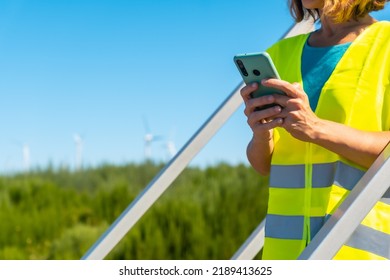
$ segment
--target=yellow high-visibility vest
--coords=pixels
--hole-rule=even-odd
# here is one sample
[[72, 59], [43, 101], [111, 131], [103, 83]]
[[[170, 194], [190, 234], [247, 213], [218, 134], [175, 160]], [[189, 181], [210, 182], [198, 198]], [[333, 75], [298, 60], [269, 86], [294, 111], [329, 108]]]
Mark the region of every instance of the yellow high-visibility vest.
[[[265, 242], [262, 259], [296, 259], [328, 218], [367, 170], [326, 149], [314, 144], [297, 140], [281, 127], [274, 130], [274, 140], [275, 144], [272, 159], [270, 181], [268, 210], [266, 219]], [[357, 129], [367, 131], [390, 131], [390, 22], [383, 21], [375, 23], [366, 29], [348, 48], [322, 89], [315, 114], [320, 118], [344, 124]], [[390, 190], [383, 196], [336, 255], [334, 259], [390, 259]], [[291, 82], [302, 83], [301, 70], [301, 61], [302, 51], [309, 34], [304, 34], [280, 41], [267, 50], [271, 56], [282, 79]]]

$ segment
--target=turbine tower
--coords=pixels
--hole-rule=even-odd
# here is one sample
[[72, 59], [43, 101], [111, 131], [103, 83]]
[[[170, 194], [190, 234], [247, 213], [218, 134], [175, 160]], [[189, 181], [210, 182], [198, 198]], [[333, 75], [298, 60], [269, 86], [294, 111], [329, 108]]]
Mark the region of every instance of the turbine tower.
[[166, 143], [166, 148], [168, 159], [169, 160], [175, 156], [177, 152], [177, 150], [175, 144], [173, 140], [173, 136], [174, 132], [173, 129], [172, 129], [169, 137]]
[[30, 149], [29, 145], [18, 140], [14, 140], [12, 141], [14, 145], [18, 146], [18, 148], [21, 148], [22, 154], [22, 169], [24, 172], [28, 172], [30, 170], [31, 160], [30, 153]]
[[22, 147], [23, 157], [23, 167], [24, 171], [28, 172], [30, 169], [30, 150], [29, 145], [25, 144], [24, 143]]
[[145, 130], [144, 141], [144, 152], [145, 160], [151, 160], [152, 158], [152, 142], [157, 141], [161, 139], [161, 136], [155, 136], [151, 131], [147, 120], [144, 117], [144, 126]]
[[73, 136], [73, 137], [75, 144], [75, 148], [76, 152], [75, 157], [75, 168], [76, 170], [80, 170], [82, 167], [82, 162], [83, 144], [83, 140], [79, 134], [75, 133]]

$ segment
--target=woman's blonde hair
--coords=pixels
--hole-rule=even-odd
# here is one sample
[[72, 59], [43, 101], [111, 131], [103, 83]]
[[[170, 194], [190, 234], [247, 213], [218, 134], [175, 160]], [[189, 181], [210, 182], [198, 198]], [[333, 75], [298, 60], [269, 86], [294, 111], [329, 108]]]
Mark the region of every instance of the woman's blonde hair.
[[[340, 23], [345, 22], [352, 19], [357, 20], [365, 16], [373, 11], [377, 11], [383, 9], [386, 3], [390, 1], [390, 0], [324, 0], [324, 6], [322, 10], [323, 14], [331, 18], [336, 22]], [[289, 0], [290, 12], [297, 22], [299, 22], [306, 18], [312, 16], [316, 21], [319, 17], [319, 10], [315, 10], [305, 9], [302, 4], [302, 0]]]

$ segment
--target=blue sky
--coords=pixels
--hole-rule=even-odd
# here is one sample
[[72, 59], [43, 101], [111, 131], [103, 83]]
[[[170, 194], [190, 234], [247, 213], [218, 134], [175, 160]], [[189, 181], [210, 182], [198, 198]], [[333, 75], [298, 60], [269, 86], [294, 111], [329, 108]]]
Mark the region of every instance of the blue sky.
[[[231, 59], [236, 53], [262, 51], [277, 40], [293, 23], [284, 0], [265, 1], [245, 0], [236, 1], [208, 0], [65, 0], [0, 0], [0, 174], [22, 169], [24, 164], [23, 147], [28, 147], [30, 167], [44, 167], [50, 162], [55, 166], [64, 165], [74, 168], [76, 159], [75, 134], [79, 134], [83, 141], [83, 166], [94, 166], [104, 163], [122, 164], [129, 162], [142, 162], [145, 158], [144, 150], [145, 120], [154, 134], [163, 137], [152, 144], [152, 158], [158, 162], [167, 158], [166, 141], [172, 139], [178, 151], [240, 82], [240, 77]], [[246, 163], [245, 148], [251, 134], [241, 107], [217, 135], [193, 161], [194, 165], [205, 165], [225, 161], [234, 164], [241, 162]], [[390, 19], [389, 6], [377, 16], [381, 19]]]

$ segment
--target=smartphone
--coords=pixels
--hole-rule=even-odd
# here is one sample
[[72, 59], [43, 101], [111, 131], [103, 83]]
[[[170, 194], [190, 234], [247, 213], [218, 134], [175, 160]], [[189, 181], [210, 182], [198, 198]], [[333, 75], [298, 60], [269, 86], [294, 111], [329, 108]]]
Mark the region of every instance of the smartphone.
[[[280, 94], [285, 95], [285, 93], [275, 88], [265, 87], [260, 84], [263, 79], [274, 78], [280, 79], [279, 75], [269, 54], [265, 52], [260, 53], [255, 53], [241, 54], [234, 56], [234, 61], [244, 81], [247, 85], [255, 82], [259, 84], [259, 88], [251, 94], [252, 98], [258, 97], [271, 94]], [[259, 110], [275, 106], [275, 104], [269, 104], [256, 109]]]

